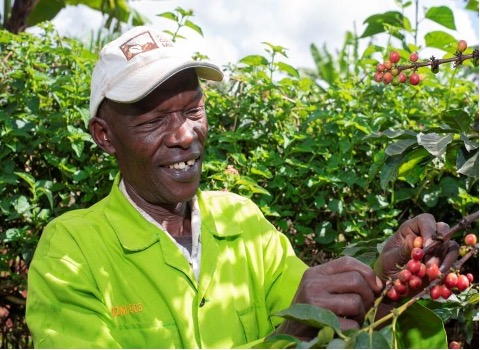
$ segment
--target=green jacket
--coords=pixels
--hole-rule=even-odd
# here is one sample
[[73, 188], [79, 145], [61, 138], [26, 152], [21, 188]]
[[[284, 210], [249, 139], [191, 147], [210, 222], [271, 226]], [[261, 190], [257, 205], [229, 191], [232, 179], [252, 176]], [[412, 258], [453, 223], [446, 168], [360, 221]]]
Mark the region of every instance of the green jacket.
[[276, 230], [263, 216], [260, 210], [249, 200], [231, 193], [221, 192], [197, 192], [202, 222], [201, 234], [202, 252], [199, 283], [195, 278], [188, 262], [166, 233], [144, 219], [131, 205], [119, 189], [117, 178], [109, 196], [87, 209], [71, 211], [52, 221], [44, 230], [29, 270], [26, 319], [36, 347], [60, 348], [230, 348], [243, 345], [268, 335], [281, 320], [270, 315], [289, 306], [302, 276], [307, 267], [294, 253], [286, 236]]

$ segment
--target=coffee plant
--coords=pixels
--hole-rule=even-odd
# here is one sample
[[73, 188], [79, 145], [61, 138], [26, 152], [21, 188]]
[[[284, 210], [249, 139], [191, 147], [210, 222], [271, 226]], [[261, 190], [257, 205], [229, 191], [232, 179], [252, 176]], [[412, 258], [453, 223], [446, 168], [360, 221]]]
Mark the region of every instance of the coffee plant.
[[[277, 314], [286, 319], [293, 320], [318, 328], [318, 335], [309, 341], [304, 341], [288, 335], [277, 335], [267, 338], [261, 343], [257, 344], [254, 348], [447, 348], [447, 342], [441, 321], [428, 308], [421, 306], [425, 301], [441, 299], [446, 303], [461, 299], [467, 299], [471, 307], [478, 304], [478, 282], [474, 283], [473, 273], [460, 274], [464, 263], [471, 257], [478, 254], [477, 235], [470, 233], [466, 234], [464, 239], [467, 251], [453, 266], [450, 272], [441, 275], [438, 266], [434, 263], [423, 264], [422, 259], [440, 243], [449, 240], [456, 231], [469, 229], [473, 221], [478, 219], [478, 211], [468, 216], [431, 244], [424, 247], [422, 237], [416, 237], [411, 253], [411, 258], [394, 279], [388, 280], [382, 293], [376, 300], [374, 305], [367, 313], [364, 323], [360, 329], [341, 330], [337, 316], [328, 310], [305, 304], [296, 304]], [[386, 315], [376, 316], [380, 304], [386, 298], [395, 302], [403, 297], [402, 303], [395, 307]], [[462, 347], [465, 340], [448, 340], [448, 348]], [[453, 292], [458, 296], [450, 300]]]
[[[400, 58], [400, 54], [396, 51], [390, 52], [389, 59], [377, 64], [375, 73], [373, 79], [377, 82], [382, 82], [386, 84], [390, 83], [394, 86], [407, 82], [407, 77], [411, 85], [418, 85], [422, 79], [422, 76], [416, 72], [421, 67], [426, 67], [430, 66], [431, 70], [434, 74], [438, 73], [440, 69], [440, 65], [453, 62], [455, 68], [462, 65], [464, 61], [471, 59], [474, 66], [478, 67], [479, 53], [478, 49], [474, 49], [471, 54], [463, 54], [467, 48], [467, 44], [465, 40], [460, 40], [457, 44], [457, 50], [455, 53], [453, 58], [437, 59], [433, 55], [427, 62], [418, 63], [418, 54], [415, 52], [410, 54], [409, 59], [411, 63], [410, 65], [398, 65]], [[412, 70], [412, 74], [408, 78], [404, 71]]]

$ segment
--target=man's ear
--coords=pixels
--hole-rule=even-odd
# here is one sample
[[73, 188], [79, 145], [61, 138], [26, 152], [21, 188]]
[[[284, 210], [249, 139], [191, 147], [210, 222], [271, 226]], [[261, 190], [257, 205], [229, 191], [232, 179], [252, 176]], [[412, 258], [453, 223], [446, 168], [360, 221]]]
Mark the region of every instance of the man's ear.
[[102, 150], [111, 155], [115, 154], [115, 149], [110, 140], [110, 131], [109, 126], [107, 121], [101, 118], [93, 117], [89, 123], [89, 130], [92, 137], [95, 142]]

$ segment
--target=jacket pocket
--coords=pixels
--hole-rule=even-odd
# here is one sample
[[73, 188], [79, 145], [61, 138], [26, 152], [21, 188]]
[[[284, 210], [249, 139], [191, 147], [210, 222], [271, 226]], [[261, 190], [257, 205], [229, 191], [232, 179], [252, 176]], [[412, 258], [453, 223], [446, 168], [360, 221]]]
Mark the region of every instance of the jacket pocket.
[[174, 321], [168, 322], [163, 322], [158, 320], [147, 322], [127, 322], [118, 324], [116, 337], [120, 340], [119, 342], [126, 348], [184, 348], [177, 325]]
[[257, 318], [257, 311], [255, 305], [252, 305], [240, 311], [237, 310], [237, 314], [243, 329], [246, 342], [250, 342], [259, 339], [259, 332]]

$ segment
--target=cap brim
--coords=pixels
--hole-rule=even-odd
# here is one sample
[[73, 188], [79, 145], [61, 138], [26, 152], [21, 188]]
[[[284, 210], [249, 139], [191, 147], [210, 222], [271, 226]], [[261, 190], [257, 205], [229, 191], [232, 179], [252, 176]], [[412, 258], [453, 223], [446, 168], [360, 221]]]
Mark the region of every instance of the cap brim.
[[132, 72], [124, 79], [113, 86], [106, 92], [105, 96], [109, 99], [117, 102], [126, 103], [136, 102], [146, 96], [161, 84], [174, 75], [186, 69], [194, 68], [199, 78], [215, 81], [223, 81], [223, 74], [216, 65], [207, 62], [193, 61], [185, 61], [179, 65], [178, 58], [172, 58], [155, 61]]

